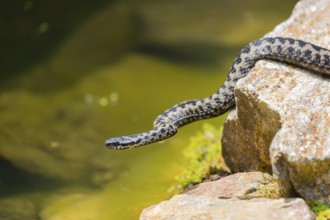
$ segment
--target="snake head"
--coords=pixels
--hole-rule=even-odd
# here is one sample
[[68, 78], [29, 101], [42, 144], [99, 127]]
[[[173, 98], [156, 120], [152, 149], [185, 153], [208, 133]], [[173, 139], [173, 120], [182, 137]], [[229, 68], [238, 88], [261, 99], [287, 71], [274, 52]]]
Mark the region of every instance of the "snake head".
[[122, 142], [121, 138], [117, 137], [113, 138], [111, 138], [105, 141], [105, 146], [111, 149], [124, 149], [121, 144], [121, 140]]
[[137, 139], [136, 136], [138, 135], [133, 135], [131, 136], [124, 136], [111, 138], [105, 141], [105, 146], [106, 146], [111, 149], [118, 150], [122, 150], [135, 148], [139, 144], [141, 139]]

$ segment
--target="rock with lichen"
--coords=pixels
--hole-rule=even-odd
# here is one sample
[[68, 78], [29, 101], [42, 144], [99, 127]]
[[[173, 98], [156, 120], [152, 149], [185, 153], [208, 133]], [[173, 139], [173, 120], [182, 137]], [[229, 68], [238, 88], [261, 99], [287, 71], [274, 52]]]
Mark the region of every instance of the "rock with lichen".
[[[215, 181], [201, 183], [197, 185], [192, 189], [187, 191], [180, 195], [175, 196], [168, 200], [144, 209], [140, 216], [140, 220], [149, 219], [240, 219], [300, 219], [315, 219], [315, 216], [303, 200], [298, 198], [286, 199], [281, 198], [278, 185], [273, 177], [267, 173], [255, 172], [247, 172], [245, 173], [239, 173], [227, 176]], [[239, 211], [236, 210], [239, 206]]]
[[243, 173], [239, 173], [227, 176], [215, 181], [200, 183], [193, 189], [184, 193], [191, 195], [201, 196], [205, 196], [217, 198], [239, 198], [243, 199], [254, 198], [281, 198], [278, 185], [274, 178], [270, 175], [266, 173], [256, 172], [247, 172]]
[[[236, 100], [236, 108], [230, 112], [224, 127], [222, 142], [223, 146], [223, 155], [229, 167], [235, 172], [257, 170], [274, 174], [278, 178], [283, 194], [290, 195], [297, 193], [308, 200], [321, 200], [330, 204], [330, 175], [329, 171], [330, 163], [330, 123], [329, 119], [330, 111], [330, 79], [292, 66], [270, 61], [260, 61], [247, 77], [239, 81], [235, 90]], [[316, 2], [312, 0], [305, 0], [298, 2], [290, 18], [266, 36], [279, 36], [290, 37], [304, 40], [326, 48], [330, 48], [330, 27], [328, 22], [329, 18], [330, 4], [329, 0], [321, 0]]]
[[212, 197], [199, 196], [183, 194], [181, 195], [177, 195], [172, 198], [157, 205], [149, 207], [143, 211], [140, 217], [140, 220], [146, 220], [155, 219], [164, 220], [175, 219], [179, 220], [190, 219], [229, 219], [233, 220], [250, 219], [261, 219], [276, 220], [280, 219], [301, 220], [310, 220], [315, 219], [315, 215], [310, 210], [303, 200], [298, 198], [290, 199], [253, 199], [249, 200], [229, 199], [220, 199]]

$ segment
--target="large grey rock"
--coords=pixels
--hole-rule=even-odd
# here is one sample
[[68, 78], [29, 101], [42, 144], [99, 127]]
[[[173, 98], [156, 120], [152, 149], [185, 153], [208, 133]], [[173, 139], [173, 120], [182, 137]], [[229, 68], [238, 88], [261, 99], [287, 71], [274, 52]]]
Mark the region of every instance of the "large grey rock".
[[200, 196], [206, 196], [214, 198], [240, 198], [244, 199], [253, 198], [280, 198], [281, 196], [279, 192], [278, 186], [276, 182], [272, 176], [266, 173], [256, 172], [246, 172], [244, 173], [238, 173], [224, 177], [216, 181], [206, 182], [198, 184], [196, 188], [186, 192], [186, 194]]
[[[257, 170], [274, 174], [278, 178], [283, 192], [288, 195], [297, 192], [306, 199], [320, 200], [329, 203], [330, 185], [330, 79], [291, 66], [269, 61], [260, 61], [247, 77], [239, 81], [235, 90], [237, 107], [230, 112], [224, 127], [222, 142], [223, 146], [223, 154], [227, 164], [235, 172]], [[298, 2], [290, 18], [266, 36], [286, 36], [305, 40], [326, 48], [330, 48], [330, 1], [326, 0], [315, 1], [311, 0], [303, 0]]]
[[253, 220], [257, 219], [278, 220], [278, 219], [285, 220], [310, 220], [315, 219], [315, 217], [303, 200], [298, 198], [292, 199], [253, 199], [249, 200], [229, 199], [220, 199], [209, 197], [183, 194], [175, 196], [169, 200], [143, 210], [139, 220], [190, 220], [195, 219], [204, 220], [219, 219], [242, 220]]
[[[314, 219], [314, 215], [302, 199], [293, 198], [288, 200], [282, 199], [268, 199], [271, 198], [279, 198], [278, 186], [269, 174], [258, 172], [247, 172], [245, 173], [239, 173], [224, 177], [216, 181], [201, 183], [195, 188], [180, 195], [174, 196], [169, 200], [145, 209], [140, 216], [140, 220], [159, 219]], [[239, 212], [236, 210], [239, 206]]]

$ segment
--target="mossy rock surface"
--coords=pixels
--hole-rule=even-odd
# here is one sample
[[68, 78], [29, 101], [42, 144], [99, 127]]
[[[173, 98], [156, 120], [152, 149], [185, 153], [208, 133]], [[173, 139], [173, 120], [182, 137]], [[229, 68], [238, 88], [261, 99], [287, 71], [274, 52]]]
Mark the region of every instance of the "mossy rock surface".
[[0, 202], [0, 219], [3, 220], [34, 220], [38, 218], [37, 208], [35, 204], [30, 200], [26, 198], [22, 197], [11, 197], [13, 198], [1, 199]]

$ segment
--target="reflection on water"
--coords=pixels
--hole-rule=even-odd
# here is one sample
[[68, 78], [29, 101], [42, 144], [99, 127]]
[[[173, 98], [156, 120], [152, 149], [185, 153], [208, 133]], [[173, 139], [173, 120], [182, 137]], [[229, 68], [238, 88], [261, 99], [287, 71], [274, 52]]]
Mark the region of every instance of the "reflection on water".
[[[205, 97], [216, 91], [224, 79], [231, 62], [240, 48], [253, 39], [260, 37], [289, 15], [295, 1], [291, 0], [271, 1], [251, 0], [217, 1], [213, 0], [201, 1], [145, 1], [138, 4], [128, 1], [99, 2], [94, 5], [70, 5], [57, 0], [57, 6], [33, 1], [7, 5], [8, 15], [17, 11], [17, 16], [8, 16], [10, 29], [2, 31], [10, 46], [14, 46], [3, 59], [0, 101], [0, 156], [0, 215], [2, 219], [10, 219], [15, 215], [19, 219], [136, 219], [143, 208], [169, 197], [167, 190], [173, 182], [173, 178], [185, 165], [181, 150], [188, 142], [190, 136], [200, 129], [200, 122], [181, 129], [178, 135], [164, 142], [131, 151], [110, 151], [103, 146], [104, 140], [112, 136], [123, 135], [149, 130], [155, 117], [164, 110], [176, 103], [188, 99]], [[209, 121], [217, 125], [223, 122], [223, 117]], [[21, 41], [26, 36], [26, 45]]]

